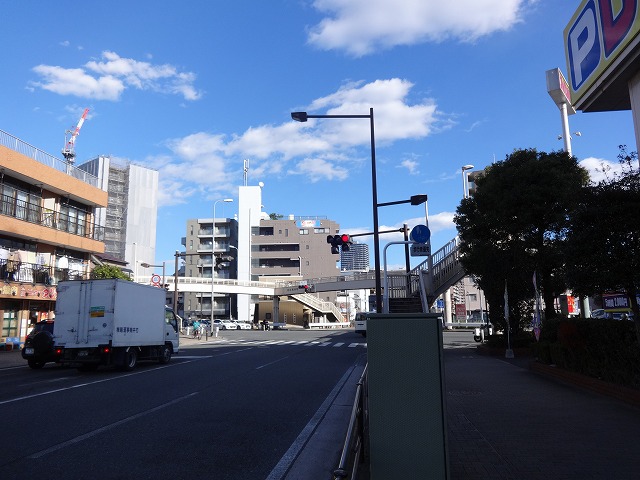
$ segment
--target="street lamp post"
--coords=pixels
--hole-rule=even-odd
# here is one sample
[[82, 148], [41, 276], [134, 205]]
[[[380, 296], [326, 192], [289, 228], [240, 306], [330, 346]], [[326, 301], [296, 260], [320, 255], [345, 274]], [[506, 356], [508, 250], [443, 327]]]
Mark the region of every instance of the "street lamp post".
[[305, 122], [310, 118], [341, 118], [345, 119], [366, 118], [370, 119], [371, 164], [372, 192], [373, 227], [374, 243], [375, 283], [376, 303], [376, 312], [382, 312], [381, 278], [378, 217], [377, 188], [377, 181], [375, 153], [374, 116], [373, 108], [370, 108], [370, 113], [367, 115], [311, 115], [306, 112], [292, 112], [291, 116], [294, 121]]
[[213, 206], [212, 233], [212, 266], [211, 289], [211, 328], [213, 328], [214, 316], [214, 289], [215, 267], [215, 236], [216, 208], [216, 204], [221, 201], [227, 203], [233, 202], [233, 199], [229, 198], [224, 199], [220, 199], [213, 202]]
[[140, 266], [144, 268], [158, 268], [162, 267], [162, 285], [164, 289], [164, 287], [166, 283], [165, 278], [166, 267], [166, 263], [167, 262], [163, 261], [162, 265], [152, 265], [148, 263], [141, 263]]
[[462, 171], [463, 193], [463, 197], [464, 199], [468, 198], [469, 194], [468, 189], [468, 175], [465, 171], [473, 169], [475, 167], [472, 165], [465, 165], [463, 166], [462, 167]]

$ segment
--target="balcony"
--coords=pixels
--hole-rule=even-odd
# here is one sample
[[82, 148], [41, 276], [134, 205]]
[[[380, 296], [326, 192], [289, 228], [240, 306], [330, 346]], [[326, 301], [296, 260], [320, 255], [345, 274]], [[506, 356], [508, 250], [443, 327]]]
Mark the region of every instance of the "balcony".
[[0, 259], [0, 281], [9, 282], [29, 283], [33, 284], [56, 285], [61, 281], [68, 280], [87, 280], [89, 276], [83, 271], [66, 268], [60, 268], [24, 262], [15, 263], [8, 266], [8, 262], [4, 259]]
[[41, 205], [13, 199], [15, 198], [3, 194], [0, 198], [0, 214], [6, 216], [56, 230], [79, 236], [100, 242], [104, 242], [104, 227], [84, 220], [41, 207]]

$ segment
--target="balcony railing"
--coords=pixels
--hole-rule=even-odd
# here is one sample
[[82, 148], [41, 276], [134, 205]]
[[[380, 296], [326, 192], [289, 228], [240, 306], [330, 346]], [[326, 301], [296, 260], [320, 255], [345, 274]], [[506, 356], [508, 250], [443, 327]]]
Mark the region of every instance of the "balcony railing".
[[82, 219], [45, 208], [38, 204], [30, 203], [25, 201], [17, 200], [10, 196], [2, 195], [0, 198], [0, 214], [35, 224], [102, 242], [104, 241], [104, 227], [87, 221]]
[[35, 284], [56, 285], [61, 281], [68, 280], [84, 280], [90, 277], [83, 271], [66, 268], [60, 268], [24, 262], [8, 262], [4, 259], [0, 259], [0, 281], [11, 282], [18, 282]]
[[57, 158], [1, 130], [0, 131], [0, 145], [4, 146], [41, 163], [69, 175], [97, 188], [99, 184], [98, 178], [85, 171], [80, 169], [65, 161]]

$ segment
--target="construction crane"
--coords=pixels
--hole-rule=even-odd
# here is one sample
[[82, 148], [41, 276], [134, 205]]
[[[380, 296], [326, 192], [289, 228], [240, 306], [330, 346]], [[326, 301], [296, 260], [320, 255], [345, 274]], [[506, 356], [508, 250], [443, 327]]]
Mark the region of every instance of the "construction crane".
[[69, 164], [73, 164], [76, 156], [75, 151], [75, 142], [77, 137], [89, 111], [88, 107], [84, 112], [74, 130], [66, 130], [65, 135], [65, 146], [62, 150], [62, 154]]

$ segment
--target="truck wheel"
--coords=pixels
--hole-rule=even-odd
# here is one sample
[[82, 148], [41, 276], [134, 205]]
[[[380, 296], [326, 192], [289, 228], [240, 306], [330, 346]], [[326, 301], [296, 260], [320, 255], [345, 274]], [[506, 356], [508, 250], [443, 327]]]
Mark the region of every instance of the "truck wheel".
[[29, 367], [33, 369], [42, 369], [45, 364], [45, 362], [43, 361], [37, 361], [33, 359], [29, 359], [28, 362]]
[[162, 364], [167, 364], [170, 360], [172, 355], [171, 348], [167, 345], [163, 345], [165, 346], [161, 347], [161, 351], [159, 359], [159, 363]]
[[137, 363], [137, 352], [135, 348], [131, 348], [124, 353], [124, 361], [122, 367], [122, 369], [126, 371], [130, 371], [134, 369]]

